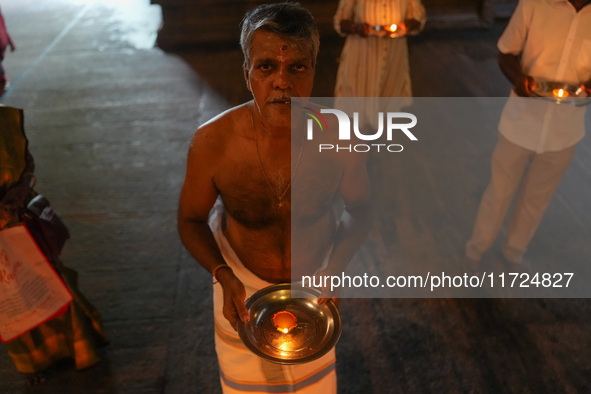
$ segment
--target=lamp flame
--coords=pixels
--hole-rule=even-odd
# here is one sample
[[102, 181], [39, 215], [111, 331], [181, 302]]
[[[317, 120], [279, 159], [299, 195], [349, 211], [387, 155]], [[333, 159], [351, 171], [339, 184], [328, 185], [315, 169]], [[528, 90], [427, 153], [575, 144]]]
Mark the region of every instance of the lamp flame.
[[553, 92], [554, 97], [560, 98], [564, 98], [569, 96], [569, 93], [563, 89], [554, 89]]
[[296, 317], [293, 313], [286, 311], [279, 311], [272, 316], [272, 321], [277, 330], [285, 334], [289, 333], [291, 330], [297, 326], [297, 321]]

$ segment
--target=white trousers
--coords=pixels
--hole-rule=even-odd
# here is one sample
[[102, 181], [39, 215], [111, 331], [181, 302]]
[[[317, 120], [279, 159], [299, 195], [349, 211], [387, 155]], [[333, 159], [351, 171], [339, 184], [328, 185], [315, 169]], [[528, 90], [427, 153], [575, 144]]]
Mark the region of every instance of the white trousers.
[[490, 248], [497, 236], [511, 202], [516, 194], [514, 206], [507, 226], [507, 238], [502, 251], [505, 258], [511, 263], [519, 263], [545, 212], [558, 185], [574, 156], [575, 146], [559, 151], [538, 154], [514, 144], [499, 134], [498, 141], [492, 156], [491, 171], [491, 180], [482, 197], [475, 222], [472, 235], [466, 246], [466, 256], [473, 260], [479, 261], [485, 251]]

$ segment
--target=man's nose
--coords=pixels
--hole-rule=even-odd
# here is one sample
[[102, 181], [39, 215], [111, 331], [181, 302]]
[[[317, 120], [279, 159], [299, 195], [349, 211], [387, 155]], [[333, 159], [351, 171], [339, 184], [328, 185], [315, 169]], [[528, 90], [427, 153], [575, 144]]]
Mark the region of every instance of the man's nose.
[[279, 68], [275, 74], [273, 84], [274, 82], [274, 88], [276, 89], [285, 90], [290, 88], [291, 86], [290, 76], [288, 70], [285, 68]]

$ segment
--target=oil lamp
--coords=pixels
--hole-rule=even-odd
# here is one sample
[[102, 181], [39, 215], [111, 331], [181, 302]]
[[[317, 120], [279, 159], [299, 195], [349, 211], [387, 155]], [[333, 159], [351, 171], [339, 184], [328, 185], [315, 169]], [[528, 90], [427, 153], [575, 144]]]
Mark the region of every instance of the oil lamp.
[[288, 311], [281, 311], [274, 314], [272, 318], [272, 322], [277, 330], [285, 334], [289, 333], [291, 330], [297, 326], [297, 320], [295, 315]]
[[405, 31], [405, 25], [403, 24], [398, 25], [397, 24], [393, 24], [389, 25], [378, 25], [372, 26], [372, 30], [378, 32], [385, 32], [377, 34], [380, 35], [384, 34], [389, 37], [393, 38], [399, 36], [404, 35]]
[[384, 29], [392, 33], [396, 32], [396, 31], [398, 28], [399, 27], [395, 24], [393, 24], [389, 26], [384, 27], [386, 28]]

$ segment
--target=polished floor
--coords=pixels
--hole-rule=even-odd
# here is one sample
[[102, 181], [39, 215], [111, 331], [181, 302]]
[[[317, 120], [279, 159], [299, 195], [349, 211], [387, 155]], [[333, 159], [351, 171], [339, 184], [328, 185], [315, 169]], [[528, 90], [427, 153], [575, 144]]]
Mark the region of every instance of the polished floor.
[[[102, 363], [82, 372], [65, 363], [52, 369], [47, 383], [29, 389], [4, 352], [0, 352], [0, 394], [41, 393], [220, 393], [211, 319], [211, 276], [195, 263], [180, 244], [175, 225], [176, 205], [189, 141], [197, 126], [226, 108], [249, 98], [241, 77], [241, 52], [232, 49], [168, 53], [154, 47], [160, 12], [146, 0], [3, 0], [0, 5], [18, 50], [6, 54], [4, 65], [12, 84], [0, 102], [25, 109], [25, 126], [37, 167], [37, 190], [47, 196], [73, 233], [62, 256], [64, 263], [80, 271], [80, 288], [100, 310], [113, 343], [101, 349]], [[356, 298], [342, 300], [343, 333], [337, 347], [339, 388], [340, 394], [375, 393], [591, 393], [591, 303], [586, 299], [441, 298], [409, 299]], [[443, 165], [433, 167], [425, 157], [413, 161], [422, 172], [397, 171], [401, 188], [417, 195], [399, 193], [397, 224], [408, 230], [396, 245], [408, 257], [445, 252], [450, 261], [460, 261], [463, 240], [468, 236], [480, 195], [487, 182], [488, 161], [495, 141], [495, 130], [481, 137], [465, 139], [467, 144], [430, 154]], [[509, 87], [496, 65], [495, 43], [503, 27], [502, 21], [491, 29], [431, 30], [412, 40], [410, 47], [414, 94], [426, 97], [505, 97]], [[569, 258], [591, 263], [591, 224], [590, 203], [591, 145], [587, 138], [577, 149], [577, 154], [530, 248], [533, 260]], [[331, 96], [341, 40], [337, 37], [324, 37], [314, 96]], [[435, 193], [444, 185], [466, 192], [455, 203], [462, 213], [457, 215], [412, 215], [408, 209], [418, 202], [446, 206], [447, 200]], [[470, 151], [461, 169], [452, 174], [445, 165], [459, 151]], [[432, 189], [417, 188], [417, 174], [424, 175]], [[438, 226], [445, 220], [455, 223], [451, 232]]]

